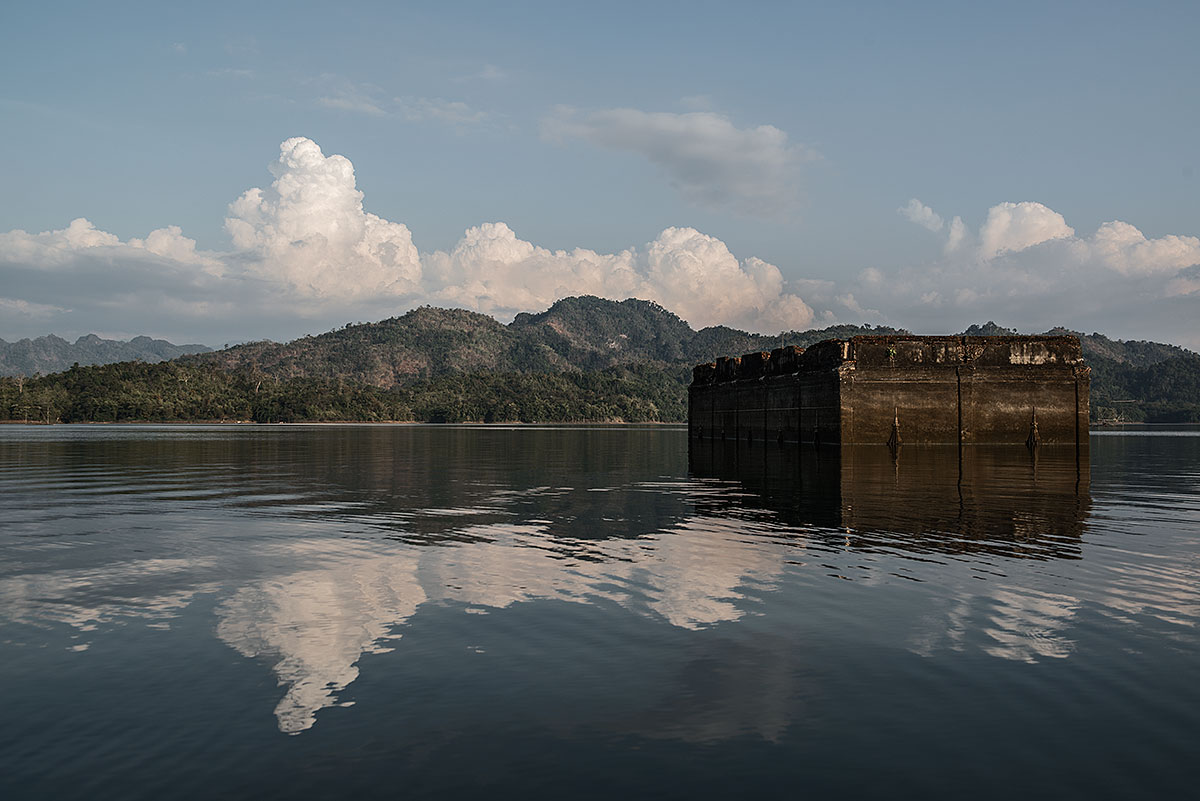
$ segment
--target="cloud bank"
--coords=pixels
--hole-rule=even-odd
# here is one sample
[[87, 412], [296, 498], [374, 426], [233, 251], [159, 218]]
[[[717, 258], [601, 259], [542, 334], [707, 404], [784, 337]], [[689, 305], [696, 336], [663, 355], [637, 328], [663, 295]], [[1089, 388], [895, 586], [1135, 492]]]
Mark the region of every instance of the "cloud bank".
[[[1192, 323], [1200, 314], [1200, 237], [1170, 235], [1149, 239], [1134, 225], [1118, 220], [1103, 223], [1092, 234], [1080, 235], [1059, 213], [1039, 202], [1004, 202], [991, 206], [978, 230], [973, 230], [957, 215], [944, 225], [942, 216], [915, 198], [898, 211], [909, 220], [941, 236], [942, 256], [932, 262], [889, 271], [869, 267], [849, 283], [852, 298], [862, 305], [887, 310], [876, 318], [930, 330], [959, 330], [968, 323], [991, 319], [1027, 331], [1040, 331], [1059, 324], [1086, 330], [1129, 331], [1138, 336], [1155, 336], [1194, 347], [1200, 345], [1200, 334]], [[823, 301], [818, 292], [809, 301]]]
[[[910, 266], [872, 266], [839, 280], [785, 279], [779, 268], [752, 256], [738, 257], [719, 239], [688, 227], [668, 227], [649, 242], [613, 253], [548, 249], [523, 239], [503, 221], [474, 226], [449, 250], [420, 253], [407, 226], [367, 212], [349, 159], [325, 153], [309, 138], [283, 141], [268, 186], [248, 189], [229, 205], [225, 221], [231, 244], [226, 251], [207, 251], [173, 225], [125, 241], [80, 217], [63, 228], [32, 234], [18, 229], [0, 235], [0, 336], [11, 338], [54, 331], [68, 336], [95, 331], [111, 336], [151, 335], [216, 345], [255, 337], [288, 338], [358, 320], [382, 319], [424, 303], [473, 309], [506, 319], [522, 311], [540, 311], [565, 295], [590, 294], [613, 299], [636, 297], [657, 301], [698, 327], [721, 324], [767, 333], [841, 321], [895, 324], [923, 333], [948, 333], [988, 319], [1032, 333], [1058, 325], [1200, 347], [1200, 238], [1175, 235], [1149, 237], [1130, 223], [1113, 219], [1082, 235], [1058, 211], [1032, 201], [997, 203], [976, 228], [912, 199], [897, 212], [936, 237], [938, 256]], [[565, 119], [580, 130], [615, 136], [697, 126], [736, 144], [758, 140], [714, 115], [672, 115], [650, 120], [640, 113]], [[765, 152], [783, 153], [781, 139], [767, 131]]]
[[808, 325], [814, 318], [813, 311], [799, 296], [786, 292], [779, 268], [752, 257], [740, 262], [722, 241], [689, 228], [669, 228], [641, 249], [629, 249], [614, 255], [578, 248], [571, 251], [550, 251], [518, 238], [505, 223], [490, 223], [469, 229], [450, 253], [438, 251], [427, 257], [429, 294], [438, 301], [508, 316], [522, 309], [540, 309], [567, 295], [590, 294], [613, 299], [632, 297], [655, 300], [698, 327], [724, 323], [769, 332]]
[[564, 107], [542, 120], [543, 137], [555, 143], [577, 138], [603, 148], [633, 152], [651, 161], [688, 200], [707, 207], [726, 208], [758, 216], [777, 216], [796, 202], [799, 166], [815, 157], [814, 151], [788, 141], [786, 132], [769, 125], [740, 129], [721, 114], [705, 111], [686, 113], [646, 112], [627, 108], [607, 109], [583, 113]]
[[505, 317], [521, 311], [539, 311], [565, 295], [593, 294], [614, 299], [637, 297], [658, 301], [698, 326], [722, 323], [767, 332], [807, 326], [815, 315], [802, 298], [787, 291], [780, 269], [756, 258], [737, 259], [720, 240], [690, 228], [667, 228], [654, 241], [610, 255], [584, 249], [551, 251], [519, 238], [503, 221], [471, 227], [451, 250], [419, 254], [408, 227], [365, 211], [351, 161], [340, 155], [326, 156], [314, 141], [297, 137], [281, 143], [279, 158], [268, 167], [274, 180], [268, 187], [248, 189], [229, 206], [225, 223], [233, 248], [226, 252], [202, 251], [174, 225], [125, 241], [81, 218], [62, 229], [32, 234], [17, 229], [0, 235], [0, 273], [8, 290], [4, 305], [10, 325], [35, 318], [57, 329], [121, 331], [191, 339], [205, 336], [216, 345], [228, 338], [293, 335], [355, 319], [377, 319], [425, 303], [459, 306]]

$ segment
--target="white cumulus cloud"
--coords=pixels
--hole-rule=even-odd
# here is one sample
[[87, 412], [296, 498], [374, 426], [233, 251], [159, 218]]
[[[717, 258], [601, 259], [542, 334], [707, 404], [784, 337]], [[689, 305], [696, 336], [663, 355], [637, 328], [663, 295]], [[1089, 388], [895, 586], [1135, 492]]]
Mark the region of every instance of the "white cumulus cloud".
[[955, 216], [951, 221], [948, 228], [948, 234], [945, 246], [945, 252], [949, 253], [957, 251], [962, 247], [969, 237], [969, 232], [963, 220], [959, 216]]
[[[1137, 336], [1156, 337], [1194, 346], [1200, 345], [1190, 321], [1200, 315], [1200, 238], [1172, 235], [1149, 239], [1132, 224], [1120, 221], [1105, 222], [1091, 235], [1078, 235], [1061, 214], [1039, 202], [1002, 202], [989, 209], [979, 231], [973, 231], [956, 215], [945, 233], [944, 256], [935, 262], [860, 278], [855, 291], [860, 301], [888, 311], [879, 319], [934, 330], [959, 330], [968, 323], [992, 319], [1029, 331], [1040, 331], [1059, 324], [1090, 330], [1127, 331]], [[915, 211], [928, 210], [909, 217], [922, 226], [934, 210], [910, 205]]]
[[944, 222], [940, 215], [935, 212], [916, 198], [912, 198], [906, 205], [899, 208], [898, 212], [912, 222], [935, 232], [943, 228]]
[[724, 323], [760, 331], [804, 327], [814, 318], [809, 306], [786, 287], [779, 268], [755, 258], [737, 259], [722, 241], [690, 228], [668, 228], [650, 243], [609, 254], [583, 249], [552, 251], [519, 238], [503, 221], [471, 227], [451, 250], [420, 255], [407, 226], [366, 212], [351, 162], [341, 155], [325, 155], [315, 142], [298, 136], [281, 143], [279, 158], [268, 167], [274, 179], [268, 187], [248, 189], [229, 206], [225, 223], [233, 248], [225, 252], [202, 251], [174, 225], [158, 229], [141, 238], [122, 239], [81, 218], [62, 229], [30, 234], [20, 230], [0, 234], [0, 281], [23, 292], [6, 291], [5, 308], [28, 317], [35, 309], [60, 330], [128, 330], [216, 343], [254, 336], [292, 336], [349, 321], [384, 318], [422, 303], [458, 306], [506, 317], [521, 311], [538, 311], [567, 295], [593, 294], [614, 299], [638, 297], [657, 301], [697, 326]]
[[1174, 274], [1185, 268], [1200, 263], [1200, 238], [1185, 236], [1168, 235], [1157, 239], [1149, 240], [1135, 226], [1119, 221], [1112, 221], [1103, 224], [1091, 239], [1089, 245], [1093, 252], [1110, 268], [1126, 275]]
[[490, 223], [469, 229], [451, 252], [435, 252], [427, 257], [430, 294], [438, 300], [508, 317], [519, 310], [543, 308], [566, 295], [589, 294], [616, 299], [632, 297], [654, 300], [678, 313], [697, 327], [725, 322], [766, 332], [806, 325], [813, 319], [813, 312], [799, 297], [785, 292], [779, 268], [752, 257], [740, 262], [720, 240], [689, 228], [668, 228], [644, 247], [607, 255], [580, 248], [569, 251], [551, 251], [520, 239], [505, 223]]
[[980, 255], [987, 260], [1007, 251], [1017, 252], [1054, 239], [1065, 239], [1074, 235], [1074, 229], [1067, 225], [1062, 215], [1040, 203], [1032, 202], [1017, 203], [1005, 202], [992, 207], [980, 231]]
[[211, 274], [220, 274], [223, 263], [216, 253], [197, 251], [195, 240], [183, 236], [180, 227], [170, 226], [152, 231], [145, 239], [132, 238], [124, 243], [117, 235], [97, 229], [93, 223], [85, 218], [76, 218], [66, 228], [31, 234], [19, 229], [0, 234], [0, 260], [46, 269], [69, 267], [83, 254], [116, 268], [124, 262], [153, 260], [159, 256], [164, 266], [175, 268], [196, 266]]
[[[478, 310], [505, 319], [521, 311], [538, 311], [567, 295], [591, 294], [614, 299], [637, 297], [656, 301], [698, 327], [720, 323], [767, 333], [833, 322], [888, 322], [931, 333], [957, 330], [988, 318], [1029, 331], [1059, 325], [1200, 345], [1192, 320], [1200, 318], [1200, 237], [1180, 235], [1149, 237], [1129, 222], [1109, 221], [1090, 234], [1078, 234], [1057, 211], [1037, 202], [1000, 203], [989, 209], [978, 229], [913, 199], [899, 212], [937, 235], [945, 249], [930, 263], [899, 268], [875, 264], [842, 281], [786, 280], [778, 267], [752, 256], [734, 254], [722, 240], [689, 227], [669, 227], [647, 242], [607, 254], [584, 248], [552, 250], [521, 238], [510, 226], [497, 220], [469, 228], [452, 248], [420, 254], [406, 225], [366, 211], [351, 162], [341, 155], [325, 155], [314, 141], [299, 137], [283, 142], [268, 186], [248, 189], [229, 206], [225, 222], [231, 243], [226, 251], [202, 250], [175, 225], [125, 240], [82, 217], [57, 230], [0, 232], [1, 337], [24, 336], [46, 332], [126, 331], [214, 344], [261, 336], [286, 338], [357, 320], [380, 319], [424, 303]], [[559, 117], [609, 135], [676, 126], [686, 114], [648, 121], [633, 112], [626, 127], [596, 115]], [[737, 144], [744, 133], [713, 114], [699, 122]]]
[[280, 281], [301, 297], [348, 299], [381, 295], [402, 296], [416, 291], [422, 270], [408, 227], [363, 211], [363, 193], [357, 189], [352, 162], [340, 155], [325, 156], [314, 141], [298, 137], [282, 142], [279, 159], [269, 167], [276, 180], [266, 189], [252, 188], [230, 205], [226, 227], [251, 272], [266, 279]]
[[770, 124], [739, 129], [725, 116], [705, 110], [687, 113], [646, 112], [626, 107], [584, 112], [562, 107], [542, 120], [542, 136], [554, 142], [577, 138], [608, 149], [638, 153], [660, 168], [674, 187], [693, 203], [715, 207], [729, 207], [751, 214], [770, 216], [778, 214], [796, 202], [799, 166], [816, 155], [809, 148], [790, 142], [786, 133]]

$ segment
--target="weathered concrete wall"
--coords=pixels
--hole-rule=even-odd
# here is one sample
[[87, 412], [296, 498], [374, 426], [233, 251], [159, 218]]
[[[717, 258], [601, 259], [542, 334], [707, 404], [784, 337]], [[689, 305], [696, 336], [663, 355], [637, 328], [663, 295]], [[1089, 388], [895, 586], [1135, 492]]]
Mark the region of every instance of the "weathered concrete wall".
[[790, 347], [735, 357], [722, 357], [715, 362], [694, 367], [692, 384], [689, 388], [689, 428], [693, 437], [732, 440], [766, 440], [788, 442], [839, 441], [841, 407], [837, 367], [842, 363], [840, 352]]
[[696, 367], [689, 393], [689, 425], [696, 438], [809, 442], [885, 443], [896, 438], [907, 443], [1025, 443], [1035, 431], [1038, 443], [1086, 446], [1090, 371], [1083, 363], [1077, 337], [909, 337], [887, 336], [825, 341], [806, 350], [793, 347], [735, 357]]

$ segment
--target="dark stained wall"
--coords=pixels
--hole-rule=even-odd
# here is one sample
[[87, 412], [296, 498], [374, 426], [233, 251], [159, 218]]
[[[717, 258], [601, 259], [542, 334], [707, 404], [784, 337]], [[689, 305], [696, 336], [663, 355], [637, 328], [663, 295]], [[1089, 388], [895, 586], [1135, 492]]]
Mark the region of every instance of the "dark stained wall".
[[1086, 446], [1090, 371], [1083, 363], [1077, 337], [937, 337], [881, 336], [825, 341], [806, 350], [792, 348], [721, 359], [716, 363], [696, 366], [689, 394], [689, 423], [692, 436], [701, 438], [798, 442], [885, 443], [896, 440], [907, 443], [1026, 443], [1032, 436], [1040, 443]]
[[759, 440], [789, 442], [839, 441], [841, 408], [838, 367], [841, 360], [791, 347], [719, 360], [715, 363], [696, 366], [689, 392], [689, 428], [692, 437], [721, 440]]

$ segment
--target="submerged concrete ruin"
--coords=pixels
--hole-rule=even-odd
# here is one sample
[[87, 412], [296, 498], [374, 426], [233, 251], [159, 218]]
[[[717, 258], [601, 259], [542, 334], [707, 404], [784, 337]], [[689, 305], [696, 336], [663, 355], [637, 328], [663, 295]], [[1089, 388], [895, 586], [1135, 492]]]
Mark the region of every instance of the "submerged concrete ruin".
[[806, 349], [793, 346], [696, 365], [689, 391], [689, 434], [696, 439], [861, 444], [970, 444], [1087, 445], [1090, 369], [1084, 364], [1077, 336], [859, 336], [846, 340], [827, 340]]

